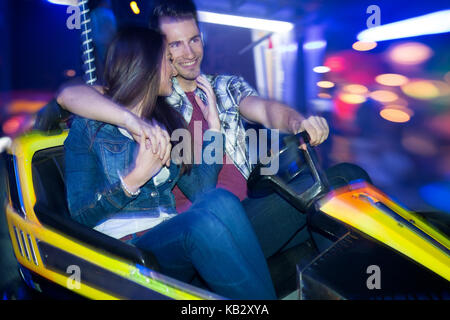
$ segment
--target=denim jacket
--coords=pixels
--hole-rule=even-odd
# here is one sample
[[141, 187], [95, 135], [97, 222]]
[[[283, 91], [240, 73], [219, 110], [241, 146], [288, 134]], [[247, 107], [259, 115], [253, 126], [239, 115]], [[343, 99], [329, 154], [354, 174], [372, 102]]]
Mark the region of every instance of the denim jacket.
[[[199, 194], [216, 187], [218, 174], [222, 166], [221, 164], [202, 164], [194, 165], [190, 173], [180, 176], [180, 167], [172, 163], [169, 168], [170, 175], [163, 183], [156, 185], [152, 178], [142, 187], [139, 195], [131, 197], [126, 195], [121, 186], [119, 174], [124, 176], [133, 169], [135, 157], [139, 147], [137, 143], [121, 134], [117, 127], [100, 122], [79, 117], [75, 117], [65, 143], [65, 177], [69, 210], [73, 219], [85, 225], [93, 227], [103, 220], [111, 218], [116, 214], [143, 212], [148, 216], [159, 217], [160, 212], [176, 213], [174, 197], [172, 191], [176, 183], [189, 200], [194, 201]], [[203, 148], [207, 148], [208, 144], [205, 140]], [[221, 133], [216, 133], [214, 142]]]

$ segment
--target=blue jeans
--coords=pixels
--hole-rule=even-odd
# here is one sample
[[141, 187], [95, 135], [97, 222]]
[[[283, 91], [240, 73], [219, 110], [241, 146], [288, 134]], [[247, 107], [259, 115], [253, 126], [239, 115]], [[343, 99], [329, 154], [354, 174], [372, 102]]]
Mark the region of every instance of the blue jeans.
[[164, 274], [185, 282], [190, 282], [197, 272], [214, 292], [225, 297], [233, 299], [277, 299], [265, 258], [251, 225], [238, 198], [227, 191], [220, 189], [216, 189], [208, 192], [195, 201], [189, 210], [177, 216], [154, 227], [135, 241], [135, 246], [142, 249], [151, 251], [155, 255]]
[[[265, 257], [269, 258], [282, 248], [286, 249], [304, 242], [310, 238], [307, 227], [304, 227], [296, 236], [295, 233], [304, 226], [306, 226], [306, 215], [300, 212], [276, 192], [270, 195], [262, 198], [246, 198], [241, 202], [256, 233]], [[325, 171], [331, 188], [337, 188], [347, 184], [352, 181], [362, 179], [371, 183], [370, 177], [363, 169], [353, 164], [343, 163], [331, 167]], [[312, 177], [308, 174], [301, 174], [288, 184], [298, 193], [306, 191], [313, 183]], [[313, 238], [321, 251], [332, 243], [329, 240], [318, 234], [312, 233]]]

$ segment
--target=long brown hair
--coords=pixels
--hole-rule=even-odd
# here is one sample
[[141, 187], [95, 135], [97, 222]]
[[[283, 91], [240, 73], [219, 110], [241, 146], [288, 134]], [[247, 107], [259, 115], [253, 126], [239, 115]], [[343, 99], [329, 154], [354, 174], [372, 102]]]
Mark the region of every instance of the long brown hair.
[[[154, 119], [166, 127], [169, 134], [179, 128], [187, 128], [186, 123], [180, 113], [166, 103], [164, 97], [158, 97], [160, 82], [160, 71], [162, 63], [163, 54], [165, 53], [165, 43], [163, 35], [156, 31], [141, 27], [128, 27], [118, 31], [108, 50], [105, 65], [105, 72], [104, 76], [105, 84], [105, 94], [114, 101], [124, 106], [130, 107], [141, 103], [141, 118], [149, 120]], [[191, 167], [184, 164], [182, 171]]]

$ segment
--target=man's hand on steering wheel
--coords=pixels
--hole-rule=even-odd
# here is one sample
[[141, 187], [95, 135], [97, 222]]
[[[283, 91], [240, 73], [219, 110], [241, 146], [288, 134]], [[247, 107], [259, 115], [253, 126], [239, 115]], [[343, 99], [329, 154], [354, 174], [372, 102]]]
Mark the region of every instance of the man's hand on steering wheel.
[[310, 146], [316, 146], [324, 142], [328, 138], [329, 132], [329, 127], [325, 118], [317, 116], [311, 116], [305, 119], [296, 119], [291, 121], [290, 126], [291, 131], [294, 135], [300, 132], [305, 131], [309, 134], [310, 138]]

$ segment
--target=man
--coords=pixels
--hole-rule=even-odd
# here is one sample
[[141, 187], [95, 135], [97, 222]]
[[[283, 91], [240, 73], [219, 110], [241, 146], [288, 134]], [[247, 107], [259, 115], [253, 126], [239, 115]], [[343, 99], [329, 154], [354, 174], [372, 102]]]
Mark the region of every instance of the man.
[[[226, 136], [226, 156], [231, 159], [225, 163], [218, 177], [218, 186], [229, 190], [239, 197], [255, 230], [266, 258], [271, 256], [283, 248], [304, 242], [309, 236], [305, 227], [306, 217], [277, 194], [257, 199], [247, 198], [247, 190], [246, 181], [252, 169], [247, 156], [243, 120], [294, 134], [306, 130], [311, 138], [311, 145], [319, 145], [328, 137], [329, 129], [325, 119], [317, 116], [306, 118], [293, 109], [279, 102], [260, 98], [255, 91], [244, 79], [234, 76], [208, 77], [217, 99], [217, 107], [222, 129]], [[180, 112], [188, 123], [192, 134], [194, 121], [201, 121], [203, 131], [207, 130], [207, 124], [204, 120], [194, 96], [204, 97], [204, 93], [197, 87], [197, 80], [201, 74], [201, 64], [203, 56], [203, 44], [198, 25], [195, 5], [191, 1], [183, 0], [160, 1], [155, 5], [151, 19], [151, 25], [158, 28], [166, 37], [168, 46], [177, 75], [173, 80], [174, 93], [168, 99], [169, 104]], [[82, 116], [116, 124], [121, 124], [130, 129], [129, 121], [137, 121], [126, 116], [118, 120], [113, 112], [102, 115], [102, 119], [93, 114], [97, 111], [88, 108], [94, 102], [107, 110], [118, 110], [119, 106], [87, 87], [68, 87], [59, 95], [58, 100], [63, 107]], [[345, 165], [333, 170], [335, 176], [330, 178], [342, 177], [340, 184], [359, 178], [369, 178], [362, 169]], [[312, 183], [310, 175], [303, 175], [292, 181], [291, 186], [299, 192], [304, 191]], [[178, 208], [185, 209], [189, 205], [188, 201], [179, 190], [174, 190]], [[163, 133], [154, 131], [147, 134], [151, 140], [158, 140], [157, 144], [164, 144], [168, 140]], [[140, 134], [137, 129], [134, 134]]]
[[[218, 76], [209, 78], [216, 94], [222, 127], [226, 132], [227, 145], [226, 152], [232, 161], [225, 161], [234, 164], [225, 165], [218, 178], [218, 186], [230, 190], [242, 200], [247, 197], [246, 182], [251, 170], [251, 164], [246, 154], [245, 139], [245, 131], [241, 117], [250, 122], [258, 123], [268, 128], [276, 128], [287, 132], [296, 133], [307, 128], [313, 145], [319, 144], [327, 138], [329, 130], [325, 119], [318, 117], [312, 117], [306, 120], [293, 109], [275, 101], [266, 100], [258, 97], [256, 91], [241, 78], [234, 76]], [[202, 122], [202, 130], [206, 125], [195, 100], [195, 95], [203, 96], [202, 91], [198, 88], [196, 80], [201, 73], [200, 69], [203, 56], [203, 46], [196, 16], [195, 7], [189, 1], [173, 2], [168, 1], [161, 4], [154, 9], [154, 15], [151, 21], [158, 23], [158, 27], [165, 36], [172, 58], [173, 66], [179, 75], [173, 80], [174, 93], [167, 101], [182, 114], [191, 127], [195, 121]], [[188, 200], [175, 188], [177, 208], [183, 211], [187, 208], [186, 204]]]

